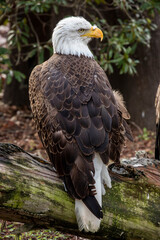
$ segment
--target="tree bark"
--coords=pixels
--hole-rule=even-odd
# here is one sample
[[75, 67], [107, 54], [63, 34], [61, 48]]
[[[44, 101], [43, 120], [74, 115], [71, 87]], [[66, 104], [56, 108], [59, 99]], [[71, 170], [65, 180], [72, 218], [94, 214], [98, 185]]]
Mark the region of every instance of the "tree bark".
[[95, 234], [79, 232], [74, 211], [74, 200], [70, 198], [64, 190], [63, 184], [54, 171], [50, 163], [26, 152], [14, 145], [10, 144], [0, 144], [0, 218], [6, 220], [20, 222], [28, 224], [32, 228], [49, 228], [53, 227], [61, 231], [94, 239], [115, 239], [136, 240], [140, 239], [147, 240], [160, 240], [160, 161], [143, 158], [138, 159], [134, 158], [130, 160], [124, 160], [120, 166], [110, 165], [109, 169], [112, 180], [112, 189], [106, 189], [106, 194], [103, 198], [103, 207], [104, 217], [102, 221], [100, 230]]

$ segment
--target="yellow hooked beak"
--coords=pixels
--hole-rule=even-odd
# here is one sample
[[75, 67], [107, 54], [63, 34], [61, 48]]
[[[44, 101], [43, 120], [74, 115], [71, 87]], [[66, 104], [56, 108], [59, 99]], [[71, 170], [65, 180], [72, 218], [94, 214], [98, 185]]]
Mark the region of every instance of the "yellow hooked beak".
[[91, 27], [91, 29], [86, 32], [86, 33], [80, 36], [84, 37], [85, 36], [93, 38], [100, 38], [102, 42], [103, 38], [103, 33], [100, 29], [96, 27], [97, 28]]

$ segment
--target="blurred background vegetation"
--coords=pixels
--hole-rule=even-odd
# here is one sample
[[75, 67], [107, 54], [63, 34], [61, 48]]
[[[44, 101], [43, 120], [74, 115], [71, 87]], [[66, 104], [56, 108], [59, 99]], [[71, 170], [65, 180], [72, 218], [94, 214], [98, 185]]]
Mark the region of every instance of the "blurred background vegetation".
[[28, 96], [28, 78], [34, 66], [41, 63], [47, 59], [53, 54], [51, 38], [53, 29], [58, 21], [64, 17], [73, 15], [78, 16], [83, 16], [92, 23], [96, 25], [103, 30], [104, 36], [103, 43], [96, 40], [91, 41], [90, 46], [97, 60], [109, 77], [112, 86], [119, 89], [123, 94], [130, 112], [133, 120], [142, 127], [146, 127], [152, 129], [154, 128], [154, 99], [156, 90], [159, 82], [160, 70], [160, 52], [159, 48], [160, 36], [160, 0], [76, 0], [34, 0], [30, 1], [26, 0], [1, 0], [0, 5], [0, 25], [6, 25], [10, 27], [7, 36], [7, 44], [0, 47], [0, 85], [4, 92], [3, 101], [8, 104], [20, 106], [29, 105]]

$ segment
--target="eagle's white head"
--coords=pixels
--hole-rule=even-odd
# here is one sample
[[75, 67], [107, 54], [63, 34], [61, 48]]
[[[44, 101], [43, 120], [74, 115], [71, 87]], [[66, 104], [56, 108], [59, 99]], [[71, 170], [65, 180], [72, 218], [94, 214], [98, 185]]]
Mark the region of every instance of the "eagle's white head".
[[89, 22], [82, 17], [68, 17], [58, 22], [58, 23], [54, 29], [52, 37], [53, 49], [54, 47], [54, 53], [64, 54], [68, 55], [69, 54], [78, 56], [83, 55], [87, 57], [93, 57], [93, 55], [89, 49], [87, 45], [91, 38], [99, 38], [103, 39], [103, 34], [101, 30], [96, 26], [92, 26]]

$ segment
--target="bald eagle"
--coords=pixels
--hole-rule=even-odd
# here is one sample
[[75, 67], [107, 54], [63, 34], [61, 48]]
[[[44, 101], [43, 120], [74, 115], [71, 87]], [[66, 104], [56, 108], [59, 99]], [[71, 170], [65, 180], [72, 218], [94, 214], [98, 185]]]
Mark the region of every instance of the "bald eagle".
[[155, 103], [156, 111], [156, 137], [155, 152], [155, 159], [156, 159], [160, 160], [160, 84], [159, 84], [156, 95]]
[[91, 38], [103, 38], [103, 33], [97, 26], [93, 26], [86, 20], [82, 17], [69, 17], [60, 21], [54, 29], [52, 37], [54, 52], [53, 56], [43, 63], [35, 67], [32, 72], [29, 81], [29, 89], [31, 108], [39, 136], [48, 154], [49, 158], [60, 177], [63, 181], [68, 194], [75, 199], [75, 212], [78, 224], [80, 230], [95, 232], [99, 229], [101, 220], [103, 216], [102, 209], [102, 195], [105, 194], [104, 184], [111, 188], [111, 180], [108, 172], [107, 165], [110, 159], [119, 164], [120, 153], [125, 140], [125, 136], [132, 140], [132, 135], [126, 120], [130, 118], [129, 114], [124, 104], [122, 96], [117, 92], [113, 91], [105, 73], [94, 59], [93, 55], [87, 45]]

